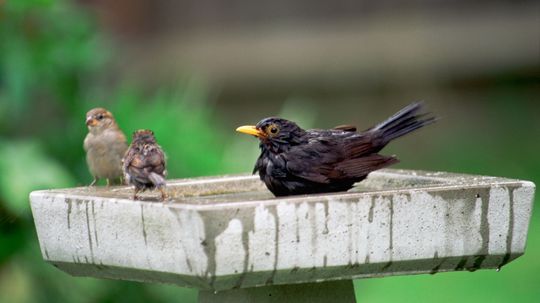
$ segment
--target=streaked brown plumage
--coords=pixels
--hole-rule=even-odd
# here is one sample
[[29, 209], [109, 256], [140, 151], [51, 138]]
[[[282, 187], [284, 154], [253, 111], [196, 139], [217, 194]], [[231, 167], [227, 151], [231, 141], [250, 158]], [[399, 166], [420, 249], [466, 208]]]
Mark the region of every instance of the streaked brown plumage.
[[100, 179], [107, 179], [107, 186], [114, 180], [122, 177], [122, 159], [127, 149], [126, 137], [118, 126], [112, 114], [107, 110], [103, 108], [94, 108], [86, 113], [86, 124], [89, 131], [84, 141], [84, 148], [86, 152], [86, 158], [89, 170], [94, 179], [90, 186], [93, 186]]
[[161, 199], [164, 200], [168, 197], [165, 190], [166, 184], [165, 178], [167, 173], [166, 168], [166, 162], [165, 155], [163, 151], [156, 141], [154, 134], [151, 130], [139, 130], [133, 133], [133, 140], [124, 158], [123, 170], [126, 181], [135, 187], [133, 199], [137, 200], [137, 193], [149, 189], [157, 189], [161, 191]]
[[304, 130], [293, 122], [280, 118], [272, 117], [261, 120], [256, 126], [240, 126], [237, 131], [259, 137], [261, 153], [255, 165], [254, 172], [258, 172], [261, 179], [275, 196], [279, 196], [344, 191], [352, 188], [353, 184], [362, 180], [371, 172], [399, 162], [394, 156], [379, 155], [379, 151], [391, 141], [435, 121], [434, 117], [428, 117], [420, 112], [422, 107], [422, 103], [413, 103], [379, 124], [363, 132], [356, 133], [356, 127], [346, 125], [327, 130], [316, 129], [310, 130]]

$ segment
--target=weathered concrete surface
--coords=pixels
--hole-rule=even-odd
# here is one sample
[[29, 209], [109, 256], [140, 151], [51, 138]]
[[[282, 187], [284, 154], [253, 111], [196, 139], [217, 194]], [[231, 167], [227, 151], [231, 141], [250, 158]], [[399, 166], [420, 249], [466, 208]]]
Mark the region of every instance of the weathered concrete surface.
[[128, 187], [98, 188], [81, 188], [32, 192], [30, 199], [41, 249], [45, 260], [72, 275], [168, 283], [208, 290], [224, 290], [257, 286], [313, 282], [372, 277], [501, 267], [524, 253], [535, 187], [531, 182], [499, 178], [397, 170], [383, 170], [376, 172], [350, 192], [280, 198], [274, 198], [255, 176], [233, 176], [175, 180], [168, 182], [173, 201], [165, 204], [156, 201], [157, 194], [147, 193], [145, 201], [130, 201], [132, 192]]

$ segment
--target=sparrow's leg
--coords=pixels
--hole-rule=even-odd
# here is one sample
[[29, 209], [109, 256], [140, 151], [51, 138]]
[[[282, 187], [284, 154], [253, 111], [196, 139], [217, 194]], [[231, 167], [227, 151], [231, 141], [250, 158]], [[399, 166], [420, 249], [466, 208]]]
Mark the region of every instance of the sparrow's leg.
[[161, 201], [165, 201], [168, 197], [168, 195], [167, 195], [165, 187], [160, 187], [159, 189], [161, 193]]
[[137, 195], [140, 190], [139, 189], [135, 187], [134, 191], [133, 200], [138, 200], [138, 199]]
[[111, 183], [110, 179], [108, 177], [106, 180], [106, 186], [109, 187]]
[[98, 179], [99, 178], [95, 177], [94, 178], [90, 185], [88, 186], [93, 186], [97, 183]]

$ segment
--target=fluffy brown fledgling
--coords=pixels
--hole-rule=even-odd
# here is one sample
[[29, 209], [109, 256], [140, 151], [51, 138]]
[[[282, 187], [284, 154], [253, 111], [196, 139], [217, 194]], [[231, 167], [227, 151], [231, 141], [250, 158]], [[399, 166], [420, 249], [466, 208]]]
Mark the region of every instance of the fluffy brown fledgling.
[[167, 173], [166, 168], [166, 162], [165, 155], [162, 149], [157, 143], [154, 134], [151, 130], [139, 130], [133, 133], [133, 140], [123, 160], [123, 170], [126, 181], [135, 187], [133, 199], [137, 201], [137, 196], [138, 192], [157, 188], [161, 193], [161, 200], [168, 198], [165, 190], [166, 184], [165, 178]]
[[94, 179], [90, 186], [93, 186], [100, 179], [105, 178], [108, 186], [114, 180], [122, 177], [122, 159], [127, 149], [126, 137], [118, 126], [111, 112], [103, 108], [94, 108], [86, 113], [86, 122], [89, 132], [84, 141], [84, 148], [86, 152], [86, 158], [89, 170]]

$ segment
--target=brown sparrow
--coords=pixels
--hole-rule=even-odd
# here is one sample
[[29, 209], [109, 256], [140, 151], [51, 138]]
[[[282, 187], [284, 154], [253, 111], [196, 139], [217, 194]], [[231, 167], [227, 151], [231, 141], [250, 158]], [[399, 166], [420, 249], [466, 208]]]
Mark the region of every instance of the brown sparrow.
[[126, 181], [135, 187], [133, 199], [137, 201], [137, 193], [149, 189], [153, 189], [157, 188], [161, 193], [161, 201], [165, 200], [167, 196], [165, 189], [166, 184], [165, 179], [167, 172], [166, 170], [165, 155], [163, 151], [156, 141], [154, 134], [151, 130], [139, 130], [133, 133], [133, 140], [123, 160], [123, 170]]
[[107, 182], [107, 186], [110, 185], [112, 180], [122, 177], [122, 159], [127, 149], [126, 137], [119, 128], [112, 114], [104, 108], [95, 108], [86, 113], [86, 122], [89, 132], [84, 141], [84, 148], [86, 152], [86, 158], [89, 170], [94, 179], [90, 186], [93, 186], [100, 178], [105, 178]]

